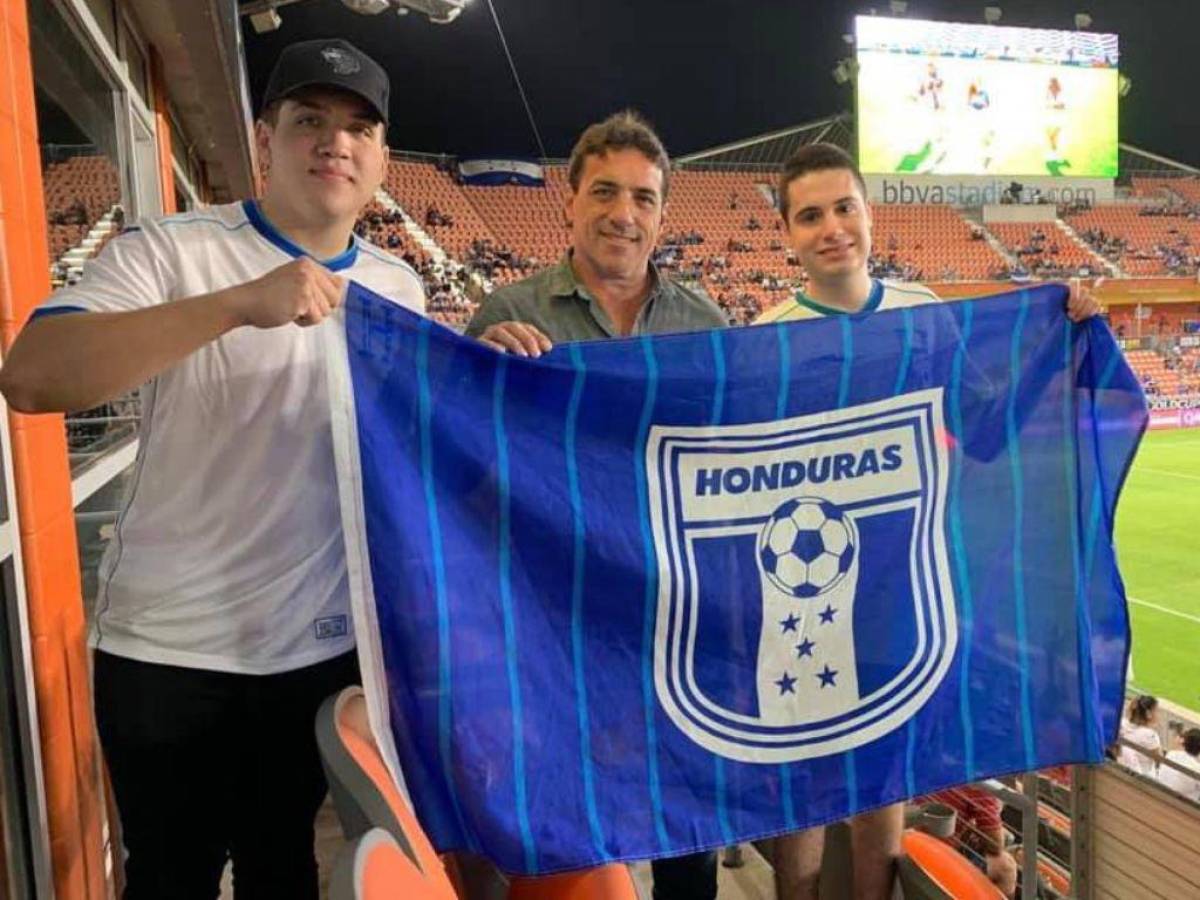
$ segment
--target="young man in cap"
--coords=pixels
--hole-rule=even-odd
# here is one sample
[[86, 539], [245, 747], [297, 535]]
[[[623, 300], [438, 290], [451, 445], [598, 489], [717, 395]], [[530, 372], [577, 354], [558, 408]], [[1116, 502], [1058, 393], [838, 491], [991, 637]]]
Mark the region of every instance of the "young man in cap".
[[[940, 299], [924, 285], [895, 283], [871, 278], [868, 267], [872, 243], [872, 221], [864, 180], [851, 158], [837, 146], [818, 142], [801, 148], [784, 164], [779, 183], [779, 205], [789, 241], [810, 279], [807, 291], [764, 312], [755, 323], [790, 321], [829, 315], [860, 314], [933, 302]], [[849, 821], [853, 859], [854, 897], [863, 900], [890, 898], [903, 825], [903, 804], [895, 804], [862, 814]], [[814, 900], [818, 895], [820, 869], [824, 843], [824, 827], [817, 827], [775, 839], [773, 858], [779, 900]], [[1076, 282], [1072, 283], [1066, 312], [1072, 321], [1079, 321], [1100, 312], [1096, 299]]]
[[265, 187], [261, 198], [141, 223], [127, 230], [86, 266], [81, 282], [58, 291], [35, 311], [0, 373], [0, 389], [18, 411], [37, 412], [86, 409], [140, 385], [143, 407], [140, 449], [113, 538], [101, 564], [91, 642], [95, 649], [96, 714], [128, 849], [126, 898], [214, 898], [226, 859], [232, 857], [238, 897], [317, 898], [312, 821], [326, 789], [313, 737], [314, 712], [326, 696], [357, 678], [329, 417], [320, 323], [341, 303], [348, 277], [416, 311], [425, 308], [421, 281], [403, 262], [353, 237], [354, 221], [382, 182], [387, 162], [388, 78], [380, 66], [346, 41], [318, 39], [285, 48], [270, 78], [254, 134]]

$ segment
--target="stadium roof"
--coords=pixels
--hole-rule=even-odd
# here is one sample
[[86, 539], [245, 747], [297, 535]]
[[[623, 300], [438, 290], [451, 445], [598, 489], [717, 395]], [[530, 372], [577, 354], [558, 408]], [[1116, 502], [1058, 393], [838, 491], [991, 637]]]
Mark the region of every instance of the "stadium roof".
[[[558, 0], [552, 3], [521, 3], [514, 0], [473, 0], [455, 23], [439, 27], [418, 14], [361, 16], [335, 0], [305, 0], [282, 7], [280, 29], [259, 35], [243, 20], [252, 96], [260, 97], [270, 66], [281, 47], [295, 40], [328, 35], [345, 36], [385, 63], [396, 87], [390, 145], [410, 150], [461, 155], [564, 157], [583, 126], [627, 105], [639, 108], [655, 123], [674, 156], [692, 156], [703, 150], [742, 142], [748, 136], [780, 133], [854, 106], [850, 85], [836, 84], [830, 72], [852, 49], [841, 36], [852, 31], [854, 14], [870, 12], [870, 6], [823, 0], [742, 2], [738, 0], [690, 0], [686, 3], [645, 0]], [[1122, 71], [1133, 80], [1133, 92], [1121, 102], [1120, 139], [1190, 165], [1200, 165], [1200, 123], [1193, 96], [1197, 79], [1194, 43], [1200, 28], [1200, 4], [1163, 0], [1130, 3], [1125, 0], [1005, 0], [1001, 24], [1071, 29], [1074, 14], [1085, 6], [1094, 20], [1093, 30], [1120, 34]], [[983, 5], [951, 0], [917, 0], [908, 4], [908, 17], [981, 22]]]

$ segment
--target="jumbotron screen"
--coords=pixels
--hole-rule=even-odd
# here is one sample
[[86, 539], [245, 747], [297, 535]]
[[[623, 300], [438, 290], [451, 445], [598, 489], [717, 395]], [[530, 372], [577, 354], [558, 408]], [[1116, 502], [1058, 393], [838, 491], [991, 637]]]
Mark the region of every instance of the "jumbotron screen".
[[859, 164], [863, 172], [875, 174], [910, 173], [952, 175], [1046, 176], [1112, 178], [1117, 176], [1118, 40], [1116, 35], [873, 17], [856, 17]]

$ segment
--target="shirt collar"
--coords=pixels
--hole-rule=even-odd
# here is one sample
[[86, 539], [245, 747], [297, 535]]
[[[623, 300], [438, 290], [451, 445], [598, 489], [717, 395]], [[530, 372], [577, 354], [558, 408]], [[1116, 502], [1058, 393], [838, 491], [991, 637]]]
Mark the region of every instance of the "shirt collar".
[[[577, 279], [571, 264], [573, 249], [568, 249], [552, 272], [549, 285], [552, 296], [561, 297], [577, 296], [591, 300], [592, 296], [585, 285]], [[652, 285], [647, 298], [647, 302], [657, 296], [663, 286], [663, 280], [659, 271], [653, 261], [649, 261], [648, 266], [650, 273]]]
[[852, 313], [840, 308], [825, 305], [807, 295], [802, 291], [796, 291], [795, 298], [797, 303], [823, 315], [848, 315], [856, 317], [865, 316], [875, 311], [881, 303], [883, 294], [883, 283], [877, 279], [871, 279], [871, 289], [866, 302], [861, 309]]
[[[249, 222], [263, 238], [293, 258], [298, 258], [312, 255], [281, 233], [276, 227], [264, 214], [257, 200], [248, 199], [243, 202], [243, 209]], [[316, 261], [331, 271], [337, 271], [348, 268], [356, 261], [358, 244], [352, 235], [347, 248], [341, 253], [331, 258]]]

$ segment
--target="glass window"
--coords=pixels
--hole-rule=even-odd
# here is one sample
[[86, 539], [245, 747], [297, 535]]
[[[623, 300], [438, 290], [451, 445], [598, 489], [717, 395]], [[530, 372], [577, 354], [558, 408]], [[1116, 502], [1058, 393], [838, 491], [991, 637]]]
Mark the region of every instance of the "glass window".
[[137, 92], [148, 108], [152, 108], [149, 86], [149, 75], [148, 62], [140, 44], [126, 23], [122, 19], [121, 40], [121, 57], [126, 63], [129, 76]]
[[0, 743], [0, 900], [4, 900], [12, 890], [15, 896], [36, 896], [31, 845], [32, 825], [28, 800], [32, 792], [25, 779], [25, 750], [29, 733], [22, 710], [23, 681], [20, 668], [25, 652], [15, 652], [15, 568], [13, 556], [0, 560], [0, 735], [7, 736]]
[[115, 49], [117, 45], [117, 22], [118, 18], [115, 0], [84, 0], [85, 4], [89, 9], [96, 20], [110, 47]]
[[[113, 83], [50, 0], [30, 0], [29, 14], [37, 116], [41, 148], [51, 282], [55, 288], [79, 279], [84, 264], [124, 227], [127, 213], [135, 208], [127, 191], [132, 178], [121, 174], [128, 161], [122, 159], [123, 127]], [[139, 411], [136, 397], [128, 397], [67, 418], [67, 437], [73, 473], [79, 471], [135, 433]], [[110, 0], [88, 0], [89, 9], [111, 29], [115, 18]], [[137, 58], [144, 74], [144, 60], [138, 51]]]

